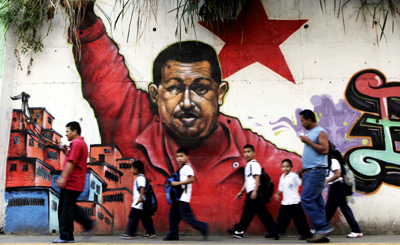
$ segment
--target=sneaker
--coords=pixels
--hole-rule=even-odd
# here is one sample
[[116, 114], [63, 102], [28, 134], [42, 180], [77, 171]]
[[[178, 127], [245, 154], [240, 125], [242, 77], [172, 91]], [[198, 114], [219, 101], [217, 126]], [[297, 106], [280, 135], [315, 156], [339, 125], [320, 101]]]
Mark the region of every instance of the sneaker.
[[322, 233], [317, 233], [319, 234], [315, 234], [313, 237], [309, 238], [306, 239], [307, 242], [311, 242], [315, 243], [322, 242], [330, 242], [330, 237], [326, 235], [328, 234]]
[[137, 237], [134, 235], [132, 235], [124, 233], [125, 234], [122, 234], [119, 236], [123, 239], [133, 239]]
[[147, 238], [150, 239], [154, 238], [155, 236], [156, 238], [156, 234], [147, 234]]
[[352, 232], [346, 236], [348, 237], [346, 238], [356, 238], [361, 237], [364, 235], [362, 233], [358, 233]]
[[239, 239], [243, 238], [244, 231], [235, 231], [233, 236], [236, 238], [240, 238]]
[[74, 243], [74, 240], [63, 240], [59, 238], [56, 239], [51, 242], [54, 243]]

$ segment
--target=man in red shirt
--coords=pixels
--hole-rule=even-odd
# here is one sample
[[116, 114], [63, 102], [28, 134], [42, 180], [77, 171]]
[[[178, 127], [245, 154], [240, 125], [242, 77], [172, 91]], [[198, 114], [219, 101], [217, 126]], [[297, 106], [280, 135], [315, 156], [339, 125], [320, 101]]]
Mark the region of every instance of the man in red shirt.
[[66, 144], [62, 149], [66, 155], [61, 176], [59, 179], [57, 184], [60, 189], [60, 194], [58, 210], [58, 214], [60, 238], [52, 241], [54, 243], [69, 243], [74, 242], [74, 238], [73, 234], [74, 228], [74, 219], [79, 223], [83, 225], [86, 231], [89, 232], [93, 229], [95, 222], [91, 220], [80, 210], [76, 204], [76, 200], [83, 190], [84, 189], [87, 169], [88, 148], [83, 137], [80, 136], [81, 132], [81, 128], [78, 122], [71, 122], [66, 125], [66, 136], [69, 142], [71, 140], [70, 148], [68, 151]]
[[[84, 14], [79, 30], [69, 38], [72, 43], [79, 39], [79, 44], [74, 45], [74, 55], [77, 69], [81, 77], [83, 95], [93, 109], [98, 122], [102, 143], [117, 145], [125, 158], [133, 158], [144, 162], [153, 186], [159, 200], [165, 200], [162, 186], [169, 175], [179, 169], [179, 165], [174, 156], [176, 151], [182, 147], [188, 148], [196, 180], [193, 184], [194, 195], [192, 204], [194, 209], [203, 211], [197, 217], [210, 224], [210, 230], [221, 232], [240, 218], [241, 208], [240, 203], [230, 201], [236, 194], [236, 190], [241, 188], [243, 172], [246, 163], [242, 151], [245, 144], [253, 144], [257, 153], [257, 160], [274, 181], [278, 182], [280, 175], [280, 164], [283, 159], [290, 158], [296, 167], [300, 167], [301, 157], [294, 153], [279, 149], [267, 140], [248, 129], [244, 129], [236, 118], [227, 116], [219, 112], [228, 88], [228, 83], [223, 81], [217, 53], [210, 45], [195, 41], [188, 41], [172, 44], [159, 53], [153, 63], [153, 82], [148, 85], [149, 93], [137, 88], [131, 77], [116, 43], [108, 37], [102, 22], [94, 13], [93, 2], [89, 2]], [[157, 230], [166, 231], [165, 218], [168, 214], [169, 205], [165, 202], [160, 204], [154, 223]], [[280, 205], [271, 204], [271, 213], [276, 214]], [[262, 226], [258, 225], [249, 228], [261, 232]]]

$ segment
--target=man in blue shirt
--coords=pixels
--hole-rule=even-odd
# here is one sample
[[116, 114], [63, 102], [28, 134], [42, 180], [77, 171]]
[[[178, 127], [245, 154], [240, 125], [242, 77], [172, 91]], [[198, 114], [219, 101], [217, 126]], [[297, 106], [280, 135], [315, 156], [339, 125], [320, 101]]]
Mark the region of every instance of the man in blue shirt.
[[333, 230], [330, 225], [326, 222], [325, 209], [324, 201], [322, 195], [325, 182], [328, 163], [327, 155], [329, 152], [329, 145], [328, 136], [325, 130], [317, 124], [314, 112], [310, 110], [303, 110], [300, 114], [301, 124], [308, 131], [307, 136], [300, 136], [300, 139], [305, 145], [302, 158], [302, 164], [303, 168], [301, 172], [304, 172], [303, 181], [303, 188], [301, 196], [301, 201], [305, 210], [312, 222], [315, 230], [315, 235], [311, 238], [306, 239], [309, 242], [325, 242], [329, 241], [329, 233]]

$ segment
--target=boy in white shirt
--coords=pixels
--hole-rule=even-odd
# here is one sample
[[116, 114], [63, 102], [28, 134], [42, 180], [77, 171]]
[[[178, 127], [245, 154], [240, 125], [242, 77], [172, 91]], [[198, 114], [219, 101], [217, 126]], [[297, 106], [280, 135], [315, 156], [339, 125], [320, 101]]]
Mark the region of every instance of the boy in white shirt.
[[278, 190], [274, 196], [276, 201], [279, 202], [281, 193], [283, 197], [277, 218], [277, 222], [273, 228], [271, 233], [265, 235], [266, 238], [275, 238], [277, 241], [279, 238], [281, 233], [283, 233], [289, 225], [292, 218], [297, 230], [301, 236], [298, 240], [305, 240], [308, 238], [312, 237], [305, 214], [301, 205], [301, 201], [298, 189], [302, 185], [302, 181], [297, 173], [292, 172], [293, 166], [291, 159], [284, 159], [281, 164], [281, 168], [283, 173], [280, 179]]
[[247, 195], [240, 222], [234, 225], [233, 229], [226, 230], [235, 237], [238, 238], [243, 238], [244, 231], [248, 228], [252, 220], [256, 214], [264, 226], [268, 231], [273, 227], [275, 223], [272, 217], [266, 208], [264, 202], [257, 197], [257, 192], [260, 184], [261, 168], [260, 164], [254, 159], [255, 153], [254, 148], [251, 144], [244, 145], [244, 156], [248, 162], [245, 168], [244, 175], [245, 180], [244, 184], [242, 188], [235, 198], [240, 199], [246, 189]]
[[171, 186], [176, 186], [181, 185], [184, 190], [178, 202], [175, 203], [171, 206], [169, 214], [169, 219], [170, 231], [167, 235], [163, 240], [179, 240], [179, 224], [181, 220], [188, 224], [194, 228], [200, 231], [206, 240], [208, 235], [208, 225], [207, 223], [196, 220], [192, 212], [192, 210], [189, 204], [191, 198], [192, 188], [192, 184], [195, 180], [194, 176], [194, 172], [189, 163], [189, 153], [187, 149], [183, 148], [179, 148], [176, 153], [176, 157], [177, 161], [181, 166], [179, 173], [179, 177], [180, 181], [175, 181], [171, 182]]
[[133, 175], [137, 176], [134, 182], [133, 189], [133, 201], [131, 210], [129, 215], [129, 219], [128, 223], [127, 232], [121, 235], [121, 238], [126, 239], [131, 239], [135, 238], [135, 233], [140, 219], [146, 231], [146, 235], [143, 237], [153, 238], [156, 236], [151, 215], [147, 210], [143, 210], [144, 192], [145, 192], [146, 182], [147, 181], [144, 174], [144, 164], [140, 161], [135, 161], [132, 165], [132, 171]]

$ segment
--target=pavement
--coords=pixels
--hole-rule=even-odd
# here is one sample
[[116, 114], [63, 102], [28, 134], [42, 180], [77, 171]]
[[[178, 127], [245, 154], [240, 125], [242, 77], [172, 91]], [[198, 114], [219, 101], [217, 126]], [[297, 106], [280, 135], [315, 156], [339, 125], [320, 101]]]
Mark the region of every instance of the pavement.
[[[162, 241], [163, 236], [158, 236], [152, 239], [149, 239], [140, 237], [130, 240], [126, 240], [122, 239], [118, 236], [93, 236], [88, 240], [84, 240], [84, 237], [80, 236], [75, 236], [75, 244], [89, 245], [102, 244], [114, 245], [125, 244], [162, 244], [166, 245], [173, 244], [178, 244], [182, 245], [189, 244], [204, 244], [208, 245], [215, 244], [272, 244], [276, 245], [283, 244], [310, 244], [305, 241], [298, 240], [298, 236], [282, 236], [280, 240], [267, 239], [262, 236], [245, 236], [242, 240], [225, 235], [223, 236], [210, 236], [207, 241], [204, 241], [202, 236], [181, 236], [179, 241]], [[328, 244], [335, 245], [351, 244], [364, 245], [395, 244], [400, 245], [400, 235], [367, 236], [359, 238], [347, 238], [344, 236], [335, 235], [331, 237], [331, 242]], [[0, 235], [0, 243], [5, 245], [10, 244], [50, 244], [52, 240], [53, 240], [59, 237], [55, 235]]]

